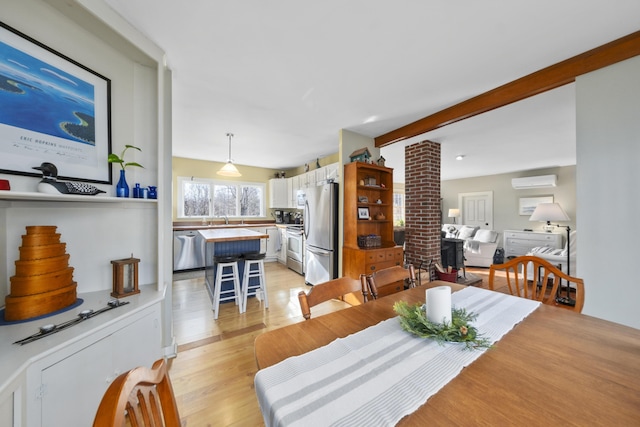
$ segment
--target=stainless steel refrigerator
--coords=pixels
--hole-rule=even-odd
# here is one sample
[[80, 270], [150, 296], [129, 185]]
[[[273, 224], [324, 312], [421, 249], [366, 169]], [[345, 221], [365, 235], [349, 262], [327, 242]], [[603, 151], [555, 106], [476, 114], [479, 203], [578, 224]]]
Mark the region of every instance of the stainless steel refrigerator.
[[315, 187], [311, 187], [304, 190], [304, 216], [303, 220], [305, 241], [305, 283], [312, 285], [324, 282], [338, 277], [338, 183], [328, 183]]

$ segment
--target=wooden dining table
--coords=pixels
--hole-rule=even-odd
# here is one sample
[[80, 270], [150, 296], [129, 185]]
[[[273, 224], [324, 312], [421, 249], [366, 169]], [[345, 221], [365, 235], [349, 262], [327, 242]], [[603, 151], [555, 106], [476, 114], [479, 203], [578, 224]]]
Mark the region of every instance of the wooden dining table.
[[[403, 418], [397, 425], [405, 426], [416, 425], [536, 425], [623, 426], [640, 425], [640, 330], [548, 305], [541, 305], [476, 360], [464, 369], [414, 412]], [[399, 300], [412, 304], [424, 302], [426, 288], [447, 285], [455, 292], [465, 287], [447, 282], [435, 281], [430, 283], [363, 304], [263, 333], [255, 339], [255, 356], [259, 370], [274, 365], [292, 356], [301, 355], [396, 316], [392, 305]]]

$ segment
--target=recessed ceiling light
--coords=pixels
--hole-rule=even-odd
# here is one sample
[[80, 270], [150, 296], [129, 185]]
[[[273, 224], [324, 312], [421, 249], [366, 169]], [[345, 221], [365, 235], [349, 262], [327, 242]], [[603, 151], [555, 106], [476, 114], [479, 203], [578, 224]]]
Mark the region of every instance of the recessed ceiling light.
[[456, 155], [456, 160], [461, 160], [466, 156], [462, 155], [458, 155], [457, 157]]

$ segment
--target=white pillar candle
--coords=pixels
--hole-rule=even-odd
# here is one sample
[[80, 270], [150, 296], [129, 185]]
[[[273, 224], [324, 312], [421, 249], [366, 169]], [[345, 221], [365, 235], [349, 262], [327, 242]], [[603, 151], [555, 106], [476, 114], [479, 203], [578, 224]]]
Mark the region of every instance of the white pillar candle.
[[426, 290], [426, 309], [427, 319], [431, 322], [440, 324], [445, 323], [451, 323], [451, 288], [448, 286], [440, 286], [432, 288]]

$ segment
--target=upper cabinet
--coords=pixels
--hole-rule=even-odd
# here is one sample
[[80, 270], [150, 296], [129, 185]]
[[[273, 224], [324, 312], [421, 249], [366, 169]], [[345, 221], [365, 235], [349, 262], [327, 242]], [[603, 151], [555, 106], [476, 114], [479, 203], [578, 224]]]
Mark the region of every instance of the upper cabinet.
[[288, 207], [289, 203], [289, 194], [290, 178], [278, 178], [274, 179], [269, 179], [269, 208], [284, 208]]
[[282, 179], [273, 179], [269, 180], [269, 208], [281, 208], [298, 209], [296, 202], [296, 195], [298, 190], [303, 189], [320, 184], [327, 180], [332, 180], [339, 183], [339, 163], [334, 163], [290, 178]]

